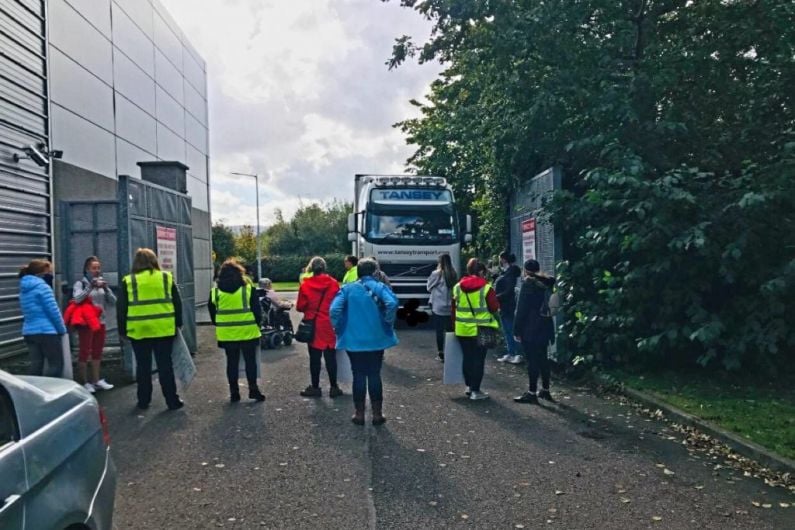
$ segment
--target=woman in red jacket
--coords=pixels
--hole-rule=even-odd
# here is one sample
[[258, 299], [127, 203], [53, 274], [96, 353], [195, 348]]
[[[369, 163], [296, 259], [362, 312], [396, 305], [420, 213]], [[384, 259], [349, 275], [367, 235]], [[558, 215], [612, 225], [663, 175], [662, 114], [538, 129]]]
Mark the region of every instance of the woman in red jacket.
[[329, 396], [333, 398], [344, 394], [337, 384], [336, 347], [336, 337], [330, 320], [329, 309], [331, 303], [339, 289], [338, 281], [326, 273], [326, 261], [320, 257], [314, 257], [310, 262], [309, 266], [312, 276], [306, 277], [300, 286], [296, 303], [296, 310], [304, 313], [304, 318], [310, 320], [315, 319], [315, 332], [313, 340], [308, 345], [310, 360], [311, 385], [299, 393], [305, 397], [322, 397], [320, 385], [321, 358], [324, 358], [330, 382]]

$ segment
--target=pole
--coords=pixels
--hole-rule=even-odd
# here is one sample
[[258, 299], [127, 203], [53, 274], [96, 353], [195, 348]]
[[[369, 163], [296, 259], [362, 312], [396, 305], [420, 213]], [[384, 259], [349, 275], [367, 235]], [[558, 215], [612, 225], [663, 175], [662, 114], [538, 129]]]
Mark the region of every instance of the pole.
[[261, 249], [260, 226], [260, 218], [259, 195], [259, 180], [258, 175], [255, 175], [256, 197], [256, 215], [257, 219], [256, 236], [257, 267], [257, 276], [258, 280], [262, 278], [262, 260]]
[[259, 179], [258, 174], [252, 174], [236, 172], [231, 172], [232, 175], [250, 177], [255, 179], [256, 197], [256, 215], [257, 219], [256, 226], [256, 241], [257, 263], [257, 274], [259, 280], [262, 276], [262, 260], [261, 249], [260, 226], [260, 217], [259, 194]]

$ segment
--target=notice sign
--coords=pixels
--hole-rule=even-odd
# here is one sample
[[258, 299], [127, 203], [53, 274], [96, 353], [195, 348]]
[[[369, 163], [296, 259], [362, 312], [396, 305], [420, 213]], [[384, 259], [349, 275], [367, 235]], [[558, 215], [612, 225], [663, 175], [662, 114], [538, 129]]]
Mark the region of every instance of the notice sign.
[[177, 236], [176, 229], [167, 227], [156, 226], [157, 251], [161, 269], [172, 273], [176, 282], [177, 258]]
[[523, 260], [536, 259], [536, 221], [534, 217], [521, 222], [523, 254]]

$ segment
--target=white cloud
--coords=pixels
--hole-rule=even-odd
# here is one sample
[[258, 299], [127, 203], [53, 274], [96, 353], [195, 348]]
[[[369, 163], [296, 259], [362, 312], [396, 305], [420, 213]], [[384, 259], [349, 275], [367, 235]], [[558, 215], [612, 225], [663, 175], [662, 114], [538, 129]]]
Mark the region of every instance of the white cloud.
[[401, 8], [397, 1], [385, 3], [367, 0], [202, 0], [200, 10], [194, 0], [161, 0], [207, 63], [209, 91], [211, 154], [211, 201], [214, 218], [240, 225], [243, 218], [255, 223], [253, 185], [244, 178], [226, 177], [233, 171], [260, 173], [262, 223], [271, 222], [275, 208], [282, 208], [288, 218], [300, 204], [334, 198], [350, 200], [354, 172], [400, 172], [412, 150], [392, 124], [417, 114], [407, 101], [411, 98], [422, 98], [439, 69], [438, 65], [408, 64], [389, 72], [384, 64], [390, 54], [394, 38], [407, 33], [421, 40], [429, 34], [430, 24], [412, 10]]

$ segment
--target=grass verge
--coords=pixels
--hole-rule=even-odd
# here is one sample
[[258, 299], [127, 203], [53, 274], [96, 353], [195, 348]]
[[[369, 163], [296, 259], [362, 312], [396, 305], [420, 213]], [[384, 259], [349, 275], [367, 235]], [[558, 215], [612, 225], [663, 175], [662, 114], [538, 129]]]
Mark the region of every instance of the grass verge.
[[607, 370], [607, 374], [631, 388], [649, 393], [682, 410], [723, 427], [790, 459], [795, 459], [795, 387], [785, 378], [775, 381], [764, 381], [714, 374], [683, 373], [671, 372], [637, 374], [619, 370]]
[[285, 292], [293, 292], [298, 291], [299, 283], [297, 282], [273, 282], [273, 286], [275, 291], [280, 292], [278, 291]]

